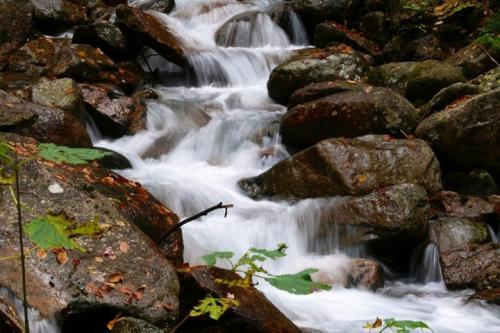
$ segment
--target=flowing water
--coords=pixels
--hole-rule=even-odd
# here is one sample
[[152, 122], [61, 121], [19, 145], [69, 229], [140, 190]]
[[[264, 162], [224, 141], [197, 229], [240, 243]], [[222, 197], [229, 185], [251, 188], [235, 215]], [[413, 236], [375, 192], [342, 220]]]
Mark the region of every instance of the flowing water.
[[[307, 267], [316, 267], [324, 274], [334, 277], [345, 275], [349, 264], [348, 256], [368, 256], [364, 248], [342, 244], [334, 229], [328, 237], [319, 237], [318, 233], [323, 217], [322, 207], [335, 198], [299, 201], [294, 203], [249, 199], [238, 189], [237, 182], [242, 178], [258, 175], [289, 155], [281, 143], [278, 129], [280, 119], [286, 109], [270, 100], [267, 94], [266, 83], [271, 70], [305, 42], [305, 34], [296, 15], [289, 13], [294, 29], [289, 36], [265, 14], [259, 14], [251, 22], [231, 23], [230, 32], [240, 39], [223, 39], [224, 47], [217, 46], [214, 37], [216, 30], [235, 14], [263, 8], [270, 4], [266, 1], [206, 0], [176, 0], [177, 6], [170, 15], [154, 14], [169, 25], [187, 50], [198, 79], [198, 87], [173, 80], [180, 69], [161, 61], [151, 60], [153, 66], [160, 66], [162, 86], [154, 87], [160, 96], [159, 100], [148, 102], [147, 130], [133, 136], [112, 140], [102, 139], [90, 125], [95, 145], [116, 150], [129, 158], [134, 168], [121, 171], [123, 175], [140, 182], [160, 200], [184, 218], [220, 202], [234, 204], [226, 219], [220, 210], [183, 227], [186, 263], [200, 264], [202, 255], [215, 250], [230, 250], [240, 255], [250, 247], [273, 248], [282, 241], [289, 246], [286, 257], [267, 266], [272, 273], [292, 273]], [[275, 289], [260, 280], [258, 287], [275, 305], [299, 326], [325, 332], [363, 332], [362, 325], [378, 317], [419, 320], [424, 320], [437, 332], [500, 332], [499, 307], [465, 303], [471, 291], [450, 292], [442, 285], [435, 245], [425, 251], [419, 270], [422, 277], [419, 283], [391, 282], [376, 292], [340, 288], [304, 296], [292, 295]], [[133, 0], [134, 5], [146, 1]]]

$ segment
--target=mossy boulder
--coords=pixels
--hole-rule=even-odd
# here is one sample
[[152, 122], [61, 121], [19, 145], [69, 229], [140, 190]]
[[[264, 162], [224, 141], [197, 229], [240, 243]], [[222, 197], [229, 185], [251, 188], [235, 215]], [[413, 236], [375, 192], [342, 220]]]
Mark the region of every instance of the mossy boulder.
[[429, 237], [430, 241], [436, 244], [441, 252], [445, 252], [458, 249], [465, 248], [473, 244], [483, 244], [491, 241], [491, 239], [487, 225], [483, 222], [473, 220], [464, 218], [446, 218], [442, 219], [429, 221]]

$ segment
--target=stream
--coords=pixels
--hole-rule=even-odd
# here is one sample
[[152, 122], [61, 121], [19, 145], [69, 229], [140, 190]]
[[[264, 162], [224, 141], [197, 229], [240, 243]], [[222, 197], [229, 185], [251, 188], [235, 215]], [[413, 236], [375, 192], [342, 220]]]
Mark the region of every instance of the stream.
[[[289, 247], [285, 258], [265, 264], [271, 273], [293, 273], [311, 266], [334, 278], [345, 276], [350, 257], [371, 257], [362, 246], [339, 245], [342, 234], [320, 239], [318, 232], [323, 217], [321, 208], [325, 202], [336, 198], [309, 199], [297, 202], [254, 200], [244, 195], [237, 184], [240, 179], [258, 175], [289, 155], [279, 137], [279, 121], [287, 109], [268, 98], [266, 84], [271, 70], [297, 49], [305, 47], [307, 40], [297, 16], [290, 12], [290, 20], [294, 23], [293, 40], [265, 14], [260, 14], [253, 25], [247, 22], [235, 23], [231, 28], [240, 42], [230, 47], [217, 46], [214, 39], [215, 31], [235, 14], [266, 7], [272, 1], [200, 0], [176, 0], [176, 7], [170, 15], [154, 14], [169, 25], [189, 53], [188, 57], [198, 79], [197, 84], [179, 74], [181, 69], [154, 56], [149, 58], [151, 67], [159, 69], [161, 85], [153, 87], [161, 98], [148, 101], [147, 131], [115, 140], [104, 139], [92, 125], [90, 131], [95, 145], [123, 153], [131, 162], [134, 168], [120, 171], [122, 175], [141, 183], [157, 198], [182, 217], [187, 217], [221, 202], [234, 205], [224, 219], [224, 211], [217, 211], [183, 227], [184, 260], [192, 265], [201, 264], [201, 256], [213, 251], [234, 251], [238, 257], [251, 247], [274, 249], [278, 243], [286, 243]], [[414, 264], [417, 268], [413, 279], [402, 281], [390, 281], [376, 292], [338, 287], [304, 296], [288, 294], [259, 281], [258, 287], [280, 310], [300, 327], [320, 332], [366, 332], [362, 327], [365, 322], [381, 318], [423, 320], [437, 333], [500, 332], [499, 307], [465, 302], [474, 291], [448, 291], [441, 279], [437, 249], [431, 246], [426, 249], [422, 261]], [[144, 1], [134, 0], [130, 4], [137, 5]]]

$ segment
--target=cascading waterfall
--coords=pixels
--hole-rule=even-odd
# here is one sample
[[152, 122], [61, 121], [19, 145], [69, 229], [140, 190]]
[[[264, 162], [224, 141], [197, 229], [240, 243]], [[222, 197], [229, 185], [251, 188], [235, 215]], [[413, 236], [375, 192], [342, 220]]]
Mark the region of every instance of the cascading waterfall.
[[[269, 34], [280, 28], [266, 29], [249, 24], [237, 25], [238, 33], [247, 36], [259, 35], [258, 42], [250, 42], [248, 46], [218, 47], [214, 40], [215, 31], [235, 14], [258, 10], [270, 4], [267, 0], [238, 2], [234, 0], [209, 1], [177, 0], [175, 10], [169, 15], [156, 14], [172, 28], [189, 53], [189, 59], [199, 77], [200, 87], [156, 86], [161, 99], [148, 103], [147, 131], [112, 141], [93, 137], [95, 145], [119, 151], [130, 159], [134, 168], [121, 171], [124, 176], [140, 182], [159, 199], [181, 216], [189, 216], [218, 202], [234, 204], [226, 220], [219, 211], [183, 227], [185, 247], [184, 259], [191, 264], [200, 264], [202, 255], [215, 250], [230, 250], [240, 255], [250, 247], [272, 248], [283, 241], [289, 246], [288, 255], [281, 260], [269, 263], [267, 267], [272, 273], [292, 273], [307, 267], [318, 267], [322, 274], [336, 280], [344, 278], [348, 256], [366, 255], [364, 248], [343, 243], [339, 230], [328, 230], [326, 238], [318, 236], [324, 208], [332, 198], [305, 200], [293, 203], [283, 201], [253, 200], [242, 194], [236, 183], [242, 178], [258, 175], [288, 155], [279, 137], [279, 121], [286, 109], [272, 102], [267, 95], [266, 82], [272, 68], [299, 46], [280, 40], [277, 44]], [[285, 293], [259, 281], [258, 287], [273, 303], [299, 326], [326, 332], [363, 332], [362, 324], [377, 317], [424, 320], [437, 332], [491, 332], [500, 329], [500, 319], [495, 309], [465, 302], [472, 291], [451, 292], [446, 290], [443, 283], [414, 284], [393, 282], [376, 292], [337, 287], [332, 290], [301, 296]], [[431, 246], [422, 265], [432, 267], [429, 278], [423, 281], [436, 281], [436, 248]], [[289, 13], [297, 26], [293, 42], [303, 42], [305, 37], [294, 13]], [[200, 105], [208, 123], [197, 123]], [[146, 153], [159, 144], [164, 150], [156, 155]], [[276, 25], [265, 17], [265, 24]], [[175, 106], [181, 101], [185, 107]]]

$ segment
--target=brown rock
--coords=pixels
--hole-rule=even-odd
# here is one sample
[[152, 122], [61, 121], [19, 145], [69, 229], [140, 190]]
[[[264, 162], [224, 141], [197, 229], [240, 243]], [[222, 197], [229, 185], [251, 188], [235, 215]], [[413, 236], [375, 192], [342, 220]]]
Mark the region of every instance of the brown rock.
[[346, 139], [336, 138], [325, 140], [277, 164], [264, 173], [256, 177], [241, 180], [239, 184], [246, 193], [252, 197], [275, 196], [286, 198], [305, 198], [341, 195], [358, 195], [370, 193], [384, 187], [405, 183], [417, 184], [425, 188], [428, 192], [433, 193], [441, 189], [441, 184], [439, 164], [429, 146], [423, 140], [413, 140], [393, 139], [388, 136], [378, 135], [370, 135], [352, 139]]
[[411, 103], [403, 97], [389, 89], [374, 87], [366, 87], [362, 89], [355, 89], [335, 94], [293, 107], [283, 116], [280, 131], [283, 137], [283, 141], [297, 147], [306, 147], [328, 138], [335, 137], [354, 137], [369, 134], [388, 134], [398, 137], [404, 137], [407, 133], [411, 133], [418, 123], [418, 116], [417, 111]]
[[477, 245], [489, 242], [491, 239], [487, 225], [483, 222], [464, 218], [446, 218], [442, 219], [429, 221], [429, 237], [430, 241], [437, 245], [441, 253], [466, 248], [472, 245]]
[[352, 287], [356, 287], [364, 289], [369, 289], [373, 291], [384, 286], [384, 279], [383, 270], [380, 264], [375, 261], [361, 258], [352, 259], [351, 263], [352, 265], [351, 272], [348, 278], [348, 286]]
[[97, 125], [103, 134], [115, 137], [136, 133], [141, 130], [145, 129], [146, 107], [138, 100], [127, 96], [118, 90], [109, 87], [86, 84], [80, 84], [84, 100], [89, 109], [90, 113], [94, 119]]
[[442, 191], [437, 193], [432, 197], [430, 199], [433, 206], [442, 211], [449, 217], [461, 217], [468, 218], [479, 217], [482, 215], [494, 213], [495, 204], [487, 200], [480, 197], [464, 195], [455, 192], [447, 191]]
[[297, 105], [302, 104], [324, 97], [338, 93], [346, 91], [354, 90], [358, 90], [370, 87], [369, 85], [359, 82], [354, 81], [338, 80], [333, 81], [317, 82], [309, 84], [304, 87], [294, 91], [294, 92], [290, 98], [288, 105], [289, 109]]
[[[37, 159], [35, 142], [29, 138], [6, 134], [6, 139], [15, 146], [22, 161], [28, 158], [21, 171], [22, 202], [32, 209], [22, 214], [25, 221], [51, 213], [63, 213], [78, 225], [96, 219], [102, 230], [101, 235], [87, 235], [74, 238], [86, 251], [65, 250], [69, 260], [65, 263], [57, 260], [53, 252], [29, 256], [26, 263], [29, 304], [47, 318], [55, 315], [63, 329], [79, 314], [92, 313], [97, 314], [105, 307], [111, 320], [118, 313], [129, 313], [158, 325], [163, 325], [176, 319], [178, 310], [178, 280], [172, 265], [161, 255], [153, 241], [165, 234], [178, 220], [177, 216], [160, 203], [141, 186], [107, 170], [90, 165], [72, 166]], [[1, 229], [0, 252], [1, 257], [19, 253], [17, 235], [17, 214], [8, 189], [3, 187], [0, 192], [2, 206], [0, 210]], [[18, 260], [4, 261], [0, 275], [0, 284], [13, 291], [17, 296], [21, 295], [20, 268]], [[171, 237], [169, 244], [178, 247], [166, 253], [171, 258], [177, 260], [182, 256], [182, 244], [179, 232]], [[127, 251], [123, 251], [122, 242], [127, 242]], [[56, 191], [50, 190], [55, 184], [60, 188]], [[60, 321], [68, 317], [68, 322]], [[32, 247], [28, 240], [27, 246]]]
[[31, 0], [35, 10], [34, 12], [34, 16], [36, 20], [40, 21], [41, 25], [49, 23], [57, 23], [71, 25], [81, 24], [86, 22], [87, 20], [86, 10], [84, 6], [81, 6], [66, 0]]
[[124, 5], [119, 5], [116, 9], [116, 13], [118, 22], [125, 32], [134, 39], [142, 42], [156, 51], [166, 59], [182, 67], [187, 64], [184, 51], [176, 38], [169, 29], [165, 25], [152, 15], [142, 11], [138, 8], [128, 7]]
[[181, 316], [188, 313], [198, 302], [208, 294], [225, 298], [230, 293], [241, 304], [237, 307], [233, 306], [217, 321], [202, 317], [192, 318], [183, 325], [183, 332], [216, 332], [221, 333], [238, 332], [253, 333], [257, 332], [296, 333], [302, 332], [254, 287], [244, 288], [217, 283], [215, 279], [241, 279], [237, 274], [217, 267], [196, 266], [178, 271], [181, 285], [180, 299], [181, 303]]

